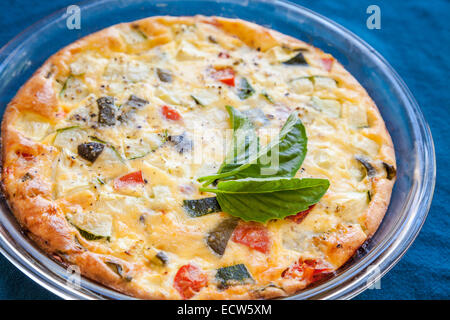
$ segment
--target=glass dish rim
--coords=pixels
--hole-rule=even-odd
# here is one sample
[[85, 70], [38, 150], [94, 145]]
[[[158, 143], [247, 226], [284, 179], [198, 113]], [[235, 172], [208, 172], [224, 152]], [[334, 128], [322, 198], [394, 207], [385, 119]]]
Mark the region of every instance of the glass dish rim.
[[[275, 6], [281, 6], [318, 21], [347, 38], [367, 52], [389, 79], [392, 84], [396, 85], [408, 103], [403, 105], [412, 123], [413, 134], [423, 138], [424, 145], [418, 145], [416, 153], [423, 162], [418, 161], [415, 171], [416, 175], [414, 192], [410, 193], [407, 201], [403, 206], [402, 211], [407, 209], [411, 212], [397, 223], [398, 227], [392, 229], [387, 237], [370, 251], [358, 262], [351, 266], [340, 275], [314, 287], [306, 289], [285, 299], [315, 298], [324, 299], [350, 299], [363, 291], [389, 271], [401, 258], [416, 238], [427, 216], [431, 203], [435, 186], [436, 164], [434, 146], [431, 132], [418, 104], [406, 84], [392, 67], [379, 53], [363, 40], [339, 24], [307, 8], [285, 0], [269, 1]], [[4, 225], [0, 225], [0, 252], [15, 266], [38, 284], [60, 297], [66, 299], [93, 299], [100, 298], [133, 299], [131, 297], [105, 287], [88, 279], [82, 278], [82, 289], [77, 289], [67, 284], [67, 279], [64, 275], [65, 269], [24, 240], [20, 248], [16, 248], [8, 239], [9, 234], [5, 234]], [[21, 44], [37, 30], [41, 31], [52, 23], [64, 18], [65, 7], [41, 19], [20, 33], [4, 45], [0, 50], [0, 74], [15, 52], [21, 48]], [[77, 3], [82, 10], [105, 3], [112, 0], [97, 0]], [[373, 275], [371, 269], [377, 266], [381, 271]], [[252, 0], [252, 2], [268, 3], [268, 0]], [[235, 0], [225, 0], [224, 4], [237, 2]], [[21, 231], [16, 229], [16, 236], [20, 237]], [[33, 264], [30, 259], [37, 261], [40, 265]], [[164, 0], [177, 3], [180, 0]], [[201, 0], [205, 2], [210, 2], [215, 0]]]

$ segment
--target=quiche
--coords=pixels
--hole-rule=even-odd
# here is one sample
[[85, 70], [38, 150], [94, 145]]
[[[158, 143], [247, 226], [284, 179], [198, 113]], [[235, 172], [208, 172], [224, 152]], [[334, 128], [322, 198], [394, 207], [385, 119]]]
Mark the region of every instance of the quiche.
[[48, 254], [65, 266], [77, 265], [84, 276], [130, 296], [147, 299], [264, 299], [292, 295], [315, 282], [328, 280], [377, 229], [387, 209], [396, 173], [394, 147], [379, 111], [363, 87], [330, 55], [301, 41], [246, 21], [216, 17], [175, 17], [159, 16], [113, 26], [76, 41], [50, 57], [22, 87], [7, 107], [2, 122], [2, 187], [11, 210], [32, 239]]

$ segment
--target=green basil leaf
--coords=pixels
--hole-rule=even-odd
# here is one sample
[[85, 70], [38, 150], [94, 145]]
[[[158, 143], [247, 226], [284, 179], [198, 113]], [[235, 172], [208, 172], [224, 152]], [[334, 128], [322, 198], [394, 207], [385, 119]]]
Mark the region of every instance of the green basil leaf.
[[293, 178], [269, 178], [261, 179], [249, 178], [247, 179], [223, 181], [219, 182], [216, 189], [200, 188], [200, 191], [216, 193], [218, 203], [224, 212], [247, 221], [255, 221], [264, 223], [272, 219], [281, 219], [305, 210], [319, 201], [328, 189], [330, 184], [328, 180], [324, 179], [313, 179], [307, 178], [303, 179]]
[[219, 179], [242, 179], [251, 177], [254, 178], [280, 177], [294, 177], [303, 162], [307, 152], [307, 137], [305, 128], [295, 111], [289, 117], [280, 132], [278, 138], [274, 139], [257, 153], [251, 155], [246, 159], [246, 163], [227, 171], [220, 171], [218, 174], [199, 178], [198, 181], [205, 181], [209, 182]]
[[256, 153], [258, 149], [258, 141], [253, 124], [247, 117], [247, 116], [238, 110], [230, 106], [225, 106], [229, 114], [231, 124], [233, 131], [233, 135], [230, 149], [227, 153], [227, 155], [223, 163], [217, 173], [223, 173], [231, 171], [239, 167], [246, 162], [250, 155]]

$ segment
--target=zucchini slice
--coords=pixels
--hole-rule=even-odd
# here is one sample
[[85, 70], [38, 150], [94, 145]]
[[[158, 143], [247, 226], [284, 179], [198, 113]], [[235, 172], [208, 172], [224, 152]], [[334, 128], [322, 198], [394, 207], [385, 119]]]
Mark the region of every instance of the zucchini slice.
[[197, 105], [204, 106], [214, 105], [217, 101], [217, 96], [214, 92], [207, 90], [197, 90], [190, 95], [190, 96], [194, 101]]
[[364, 107], [362, 106], [353, 105], [349, 105], [348, 108], [348, 117], [349, 125], [350, 125], [357, 129], [365, 128], [369, 127], [368, 122], [367, 113]]
[[128, 275], [126, 275], [121, 264], [118, 263], [110, 260], [106, 260], [105, 263], [111, 270], [123, 279], [128, 282], [132, 280], [132, 277]]
[[341, 116], [341, 105], [338, 101], [331, 99], [321, 99], [315, 96], [313, 96], [311, 100], [314, 107], [319, 110], [334, 118], [340, 118]]
[[134, 108], [140, 108], [148, 104], [150, 102], [146, 100], [138, 97], [137, 96], [132, 94], [126, 103], [126, 105], [130, 106]]
[[53, 145], [59, 148], [63, 148], [67, 149], [75, 154], [77, 152], [77, 148], [81, 143], [86, 141], [88, 136], [87, 132], [78, 126], [71, 126], [69, 127], [61, 128], [56, 130], [56, 134], [53, 141]]
[[244, 284], [249, 283], [253, 283], [253, 279], [251, 275], [244, 264], [238, 264], [229, 266], [218, 269], [215, 277], [218, 282], [221, 288], [225, 288], [232, 285]]
[[204, 106], [205, 106], [203, 102], [201, 102], [201, 100], [195, 96], [191, 94], [190, 96], [194, 101], [197, 105]]
[[222, 221], [212, 230], [208, 234], [206, 240], [207, 245], [211, 248], [212, 251], [220, 256], [222, 256], [226, 250], [227, 244], [232, 234], [238, 223], [239, 219], [233, 218], [229, 218]]
[[152, 247], [151, 248], [146, 249], [144, 254], [145, 256], [151, 264], [159, 266], [165, 266], [167, 265], [169, 261], [169, 257], [167, 255], [164, 251], [159, 251]]
[[286, 61], [282, 62], [283, 64], [288, 65], [308, 65], [308, 64], [304, 56], [302, 51], [300, 51], [293, 57]]
[[386, 173], [386, 177], [388, 180], [392, 180], [396, 175], [396, 168], [393, 166], [385, 162], [383, 162], [383, 166], [385, 169]]
[[192, 200], [183, 200], [183, 208], [187, 214], [191, 217], [198, 217], [212, 213], [217, 212], [221, 212], [222, 210], [218, 202], [217, 201], [216, 197], [210, 197], [206, 198]]
[[255, 127], [261, 127], [269, 123], [269, 120], [265, 114], [261, 109], [257, 108], [253, 108], [243, 112], [251, 122], [252, 122]]
[[51, 131], [51, 124], [43, 117], [37, 114], [31, 112], [27, 112], [20, 115], [14, 124], [15, 129], [22, 133], [27, 137], [39, 141], [45, 138]]
[[114, 104], [114, 98], [109, 96], [105, 96], [98, 99], [97, 100], [98, 107], [99, 109], [98, 120], [99, 124], [108, 126], [112, 126], [116, 124], [116, 119], [115, 114], [116, 108]]
[[143, 133], [141, 137], [137, 138], [129, 139], [125, 139], [124, 144], [124, 149], [125, 157], [129, 160], [133, 160], [145, 157], [145, 156], [154, 151], [158, 149], [163, 143], [162, 137], [155, 133]]
[[68, 217], [69, 222], [77, 228], [82, 236], [88, 240], [110, 239], [112, 232], [112, 218], [109, 214], [91, 213], [79, 213], [72, 216]]
[[329, 77], [321, 76], [313, 76], [311, 77], [314, 84], [316, 90], [329, 89], [337, 88], [337, 82], [336, 80]]
[[70, 74], [63, 85], [59, 95], [65, 102], [70, 103], [74, 103], [80, 101], [89, 95], [89, 91], [87, 87], [82, 80], [77, 78]]
[[193, 146], [193, 142], [192, 140], [188, 138], [186, 133], [184, 133], [180, 135], [172, 135], [168, 136], [168, 141], [172, 142], [173, 143], [176, 150], [180, 153], [190, 152], [192, 150]]
[[[95, 142], [103, 144], [109, 148], [115, 156], [120, 162], [124, 163], [125, 161], [122, 156], [122, 154], [118, 151], [116, 147], [109, 143], [95, 136], [89, 136], [89, 138], [93, 140]], [[109, 159], [114, 161], [116, 159]]]
[[355, 156], [355, 159], [364, 167], [368, 177], [372, 177], [376, 175], [377, 174], [377, 170], [375, 168], [366, 157], [359, 155], [360, 156]]
[[294, 91], [295, 92], [299, 94], [310, 94], [314, 92], [314, 86], [312, 80], [308, 77], [302, 77], [294, 79], [291, 81], [291, 85]]
[[171, 83], [172, 81], [172, 75], [171, 71], [170, 71], [166, 69], [156, 68], [156, 72], [158, 77], [162, 82]]
[[105, 146], [103, 143], [93, 142], [89, 142], [87, 143], [83, 143], [79, 144], [77, 150], [79, 155], [84, 159], [93, 163], [100, 155], [103, 151]]
[[237, 94], [240, 99], [243, 100], [247, 99], [255, 93], [255, 90], [250, 84], [246, 78], [241, 78], [239, 82], [239, 84], [237, 88]]
[[120, 114], [117, 118], [118, 121], [122, 122], [126, 122], [132, 119], [137, 109], [141, 108], [147, 104], [150, 103], [146, 100], [138, 97], [132, 94], [129, 98], [120, 108], [121, 113]]

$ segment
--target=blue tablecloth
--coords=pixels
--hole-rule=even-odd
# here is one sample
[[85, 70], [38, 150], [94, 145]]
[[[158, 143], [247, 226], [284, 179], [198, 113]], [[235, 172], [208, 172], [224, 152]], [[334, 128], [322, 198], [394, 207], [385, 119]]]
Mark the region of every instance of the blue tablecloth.
[[[449, 231], [450, 227], [449, 206], [450, 198], [449, 143], [450, 98], [449, 93], [450, 55], [450, 2], [446, 0], [423, 1], [343, 0], [336, 1], [294, 0], [296, 2], [334, 20], [350, 30], [366, 41], [385, 57], [403, 78], [417, 99], [431, 128], [436, 148], [437, 164], [437, 180], [434, 200], [426, 222], [418, 238], [400, 262], [381, 280], [381, 290], [367, 290], [356, 299], [450, 299]], [[34, 22], [58, 9], [65, 7], [76, 2], [72, 0], [55, 0], [51, 1], [33, 0], [3, 0], [0, 5], [0, 46]], [[57, 299], [57, 297], [30, 280], [0, 255], [0, 299]], [[369, 30], [366, 26], [366, 8], [374, 3], [381, 8], [381, 30]]]

